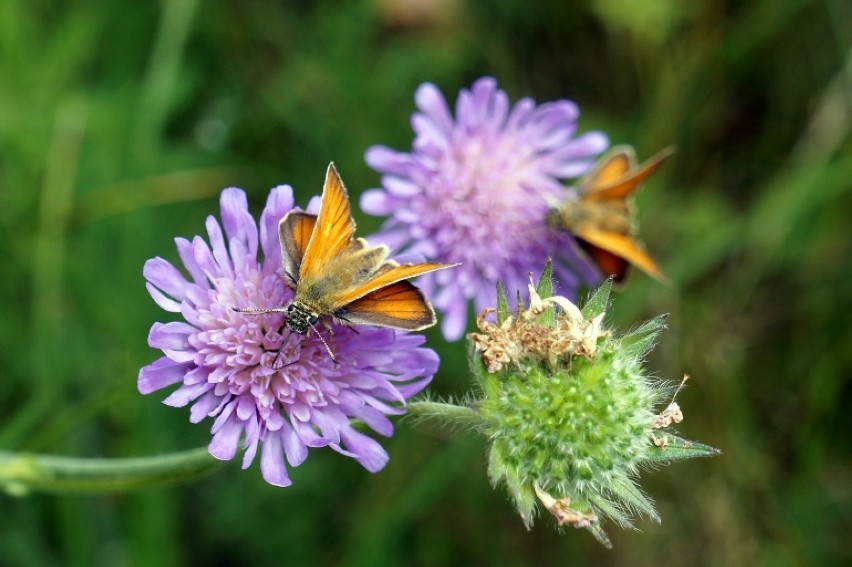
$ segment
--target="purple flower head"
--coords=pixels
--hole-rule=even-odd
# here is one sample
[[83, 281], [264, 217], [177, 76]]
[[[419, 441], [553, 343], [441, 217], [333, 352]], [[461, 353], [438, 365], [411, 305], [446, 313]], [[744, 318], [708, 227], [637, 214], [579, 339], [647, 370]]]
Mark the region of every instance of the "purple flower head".
[[[317, 334], [298, 335], [283, 330], [283, 313], [256, 315], [237, 312], [232, 308], [267, 308], [288, 305], [294, 296], [281, 274], [281, 256], [277, 228], [280, 220], [293, 206], [292, 188], [283, 185], [272, 190], [258, 224], [249, 212], [245, 192], [234, 188], [224, 190], [220, 200], [222, 225], [211, 215], [206, 222], [209, 243], [197, 235], [192, 241], [176, 238], [178, 253], [188, 277], [163, 258], [148, 259], [143, 270], [149, 292], [157, 304], [168, 312], [180, 313], [185, 321], [153, 324], [148, 338], [149, 346], [162, 350], [165, 355], [139, 371], [138, 388], [143, 395], [176, 384], [180, 386], [163, 401], [171, 406], [190, 406], [190, 421], [196, 423], [208, 416], [214, 418], [209, 452], [218, 459], [231, 460], [241, 444], [244, 449], [243, 469], [250, 465], [261, 446], [261, 469], [264, 479], [272, 485], [285, 486], [291, 484], [285, 461], [296, 467], [305, 460], [309, 448], [327, 446], [356, 460], [370, 472], [381, 470], [389, 459], [379, 442], [352, 427], [355, 419], [382, 436], [391, 436], [394, 427], [386, 416], [402, 414], [406, 399], [425, 388], [439, 366], [436, 352], [422, 347], [424, 337], [392, 330], [361, 326], [356, 330], [333, 323], [335, 364]], [[309, 208], [316, 212], [318, 199]]]
[[390, 215], [377, 239], [396, 249], [420, 253], [431, 261], [463, 263], [454, 269], [423, 276], [418, 282], [437, 309], [444, 311], [442, 330], [448, 340], [460, 339], [466, 328], [468, 300], [473, 298], [477, 312], [496, 302], [495, 283], [500, 280], [507, 290], [525, 289], [529, 272], [552, 258], [560, 289], [574, 296], [581, 281], [590, 284], [600, 279], [594, 268], [576, 254], [570, 237], [547, 227], [546, 216], [550, 205], [566, 196], [560, 180], [582, 176], [609, 142], [603, 133], [593, 131], [574, 138], [579, 111], [575, 103], [565, 100], [537, 105], [527, 97], [510, 107], [509, 98], [492, 77], [478, 79], [470, 90], [460, 91], [454, 119], [438, 87], [428, 83], [421, 85], [414, 96], [418, 110], [411, 119], [416, 136], [411, 153], [398, 152], [384, 146], [373, 146], [366, 151], [366, 163], [382, 174], [382, 188], [364, 192], [360, 206], [371, 215]]

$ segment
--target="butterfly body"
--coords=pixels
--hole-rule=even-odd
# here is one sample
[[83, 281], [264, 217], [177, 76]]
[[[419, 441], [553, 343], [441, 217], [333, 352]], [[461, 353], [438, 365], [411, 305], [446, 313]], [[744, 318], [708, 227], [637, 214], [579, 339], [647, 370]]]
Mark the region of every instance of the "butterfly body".
[[548, 215], [548, 225], [569, 232], [574, 236], [579, 246], [601, 270], [618, 282], [624, 279], [629, 264], [633, 264], [652, 276], [662, 281], [667, 280], [654, 260], [650, 257], [637, 237], [638, 223], [632, 198], [641, 185], [672, 153], [671, 149], [663, 150], [643, 164], [637, 165], [633, 149], [628, 146], [617, 146], [601, 158], [592, 170], [578, 184], [578, 198], [553, 207]]
[[612, 203], [591, 201], [565, 202], [561, 207], [552, 209], [551, 214], [550, 225], [558, 227], [571, 227], [577, 234], [595, 230], [599, 230], [626, 235], [635, 235], [638, 230], [638, 226], [632, 206], [621, 206]]
[[330, 164], [326, 175], [319, 215], [293, 209], [279, 222], [279, 237], [282, 255], [282, 274], [294, 291], [294, 298], [287, 306], [261, 309], [237, 309], [249, 313], [287, 312], [285, 326], [292, 332], [304, 334], [329, 317], [350, 324], [362, 324], [406, 330], [420, 330], [433, 325], [436, 321], [433, 309], [420, 290], [407, 280], [419, 275], [454, 266], [440, 263], [400, 264], [387, 258], [389, 251], [385, 245], [371, 246], [364, 238], [354, 238], [355, 227], [347, 193], [334, 166]]

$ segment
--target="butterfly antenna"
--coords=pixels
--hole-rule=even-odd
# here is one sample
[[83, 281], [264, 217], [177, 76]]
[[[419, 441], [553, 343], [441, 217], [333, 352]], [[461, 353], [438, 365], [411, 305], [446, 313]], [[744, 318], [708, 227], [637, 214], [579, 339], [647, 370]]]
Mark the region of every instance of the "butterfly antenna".
[[[308, 322], [308, 323], [313, 331], [319, 338], [326, 349], [332, 361], [337, 365], [337, 360], [332, 350], [329, 345], [326, 341], [322, 336], [314, 324]], [[329, 330], [330, 334], [332, 332]]]
[[237, 312], [249, 314], [256, 314], [279, 313], [287, 313], [287, 307], [267, 308], [258, 309], [256, 308], [243, 308], [231, 307], [231, 309]]

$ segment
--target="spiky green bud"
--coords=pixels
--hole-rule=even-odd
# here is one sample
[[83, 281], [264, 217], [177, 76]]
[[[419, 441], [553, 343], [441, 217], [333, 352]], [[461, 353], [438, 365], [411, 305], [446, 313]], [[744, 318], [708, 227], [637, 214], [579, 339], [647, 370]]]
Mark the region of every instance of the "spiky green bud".
[[[468, 336], [472, 371], [479, 382], [481, 395], [467, 405], [478, 415], [467, 418], [489, 441], [489, 476], [494, 484], [505, 484], [526, 526], [530, 528], [539, 502], [563, 525], [588, 528], [603, 545], [611, 546], [599, 522], [606, 516], [624, 527], [631, 526], [631, 517], [638, 514], [659, 521], [655, 508], [637, 484], [638, 472], [643, 465], [719, 453], [709, 446], [685, 441], [669, 433], [670, 426], [684, 417], [672, 396], [672, 384], [651, 378], [643, 369], [643, 359], [665, 324], [665, 316], [654, 319], [621, 336], [605, 328], [603, 321], [612, 284], [607, 281], [592, 295], [581, 310], [563, 297], [553, 296], [548, 265], [536, 289], [531, 285], [529, 306], [510, 316], [503, 290], [498, 287], [498, 309], [484, 311], [477, 321], [481, 331]], [[487, 320], [496, 312], [495, 323]]]

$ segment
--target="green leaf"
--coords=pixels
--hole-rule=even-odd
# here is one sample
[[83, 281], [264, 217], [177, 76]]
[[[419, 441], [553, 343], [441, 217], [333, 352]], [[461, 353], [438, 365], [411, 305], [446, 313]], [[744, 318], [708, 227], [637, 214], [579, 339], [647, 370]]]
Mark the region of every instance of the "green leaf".
[[668, 441], [666, 447], [658, 447], [654, 444], [643, 462], [658, 463], [664, 463], [672, 461], [681, 460], [697, 457], [709, 457], [721, 454], [721, 451], [710, 446], [700, 443], [683, 439], [667, 432], [661, 430], [654, 433], [659, 438], [664, 438]]
[[610, 277], [599, 285], [592, 293], [581, 309], [581, 313], [585, 319], [591, 319], [598, 315], [607, 311], [612, 287], [612, 278]]

